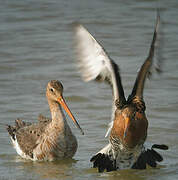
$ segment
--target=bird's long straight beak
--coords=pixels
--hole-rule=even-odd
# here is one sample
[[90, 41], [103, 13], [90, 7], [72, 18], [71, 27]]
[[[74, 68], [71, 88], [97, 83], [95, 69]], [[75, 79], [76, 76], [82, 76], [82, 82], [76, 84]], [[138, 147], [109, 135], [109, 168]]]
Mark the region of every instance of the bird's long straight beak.
[[125, 120], [125, 124], [124, 133], [124, 138], [126, 138], [128, 131], [129, 124], [130, 122], [130, 118], [127, 117]]
[[82, 129], [77, 121], [70, 110], [65, 102], [64, 98], [62, 96], [62, 95], [57, 99], [58, 101], [67, 113], [76, 125], [77, 127], [77, 129], [78, 127], [81, 132], [83, 136], [84, 134], [84, 133]]

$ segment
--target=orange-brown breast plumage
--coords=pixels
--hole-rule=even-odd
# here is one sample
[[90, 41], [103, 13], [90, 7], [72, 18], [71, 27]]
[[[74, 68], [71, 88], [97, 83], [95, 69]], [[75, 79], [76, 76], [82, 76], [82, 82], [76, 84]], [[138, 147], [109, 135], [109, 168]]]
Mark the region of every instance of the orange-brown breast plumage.
[[[122, 142], [122, 144], [129, 148], [133, 148], [137, 145], [143, 143], [144, 143], [145, 140], [147, 135], [148, 122], [144, 112], [137, 112], [134, 107], [130, 106], [127, 107], [121, 110], [116, 110], [114, 124], [111, 133], [112, 138], [119, 139], [120, 142]], [[128, 126], [129, 127], [125, 127], [126, 123], [127, 122], [125, 122], [127, 118], [129, 119]], [[126, 128], [128, 128], [127, 130], [127, 134], [124, 138], [124, 133]]]

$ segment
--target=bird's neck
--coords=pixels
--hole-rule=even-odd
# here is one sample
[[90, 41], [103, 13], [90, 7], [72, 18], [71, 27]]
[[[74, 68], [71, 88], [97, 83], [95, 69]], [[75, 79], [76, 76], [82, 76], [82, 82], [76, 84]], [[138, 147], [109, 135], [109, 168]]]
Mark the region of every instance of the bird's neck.
[[62, 128], [63, 127], [67, 124], [64, 113], [61, 106], [56, 102], [54, 101], [52, 101], [48, 99], [48, 103], [50, 108], [52, 120], [52, 124], [59, 126]]

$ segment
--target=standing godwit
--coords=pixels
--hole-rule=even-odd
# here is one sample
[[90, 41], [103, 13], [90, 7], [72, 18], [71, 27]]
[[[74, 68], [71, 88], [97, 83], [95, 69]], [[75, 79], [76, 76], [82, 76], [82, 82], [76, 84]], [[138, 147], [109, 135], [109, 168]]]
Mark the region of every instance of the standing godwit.
[[78, 146], [76, 137], [73, 134], [67, 122], [64, 114], [62, 108], [62, 106], [80, 130], [84, 134], [78, 123], [67, 106], [63, 97], [63, 87], [61, 83], [56, 80], [52, 80], [47, 84], [46, 94], [51, 113], [52, 119], [40, 118], [38, 123], [26, 123], [18, 119], [15, 122], [15, 126], [8, 125], [7, 129], [11, 138], [13, 145], [17, 152], [21, 157], [35, 161], [36, 160], [47, 160], [52, 161], [57, 159], [68, 158], [73, 157], [76, 151]]
[[110, 133], [109, 144], [93, 156], [90, 161], [93, 162], [93, 166], [98, 168], [99, 172], [103, 172], [105, 170], [110, 171], [120, 169], [130, 168], [141, 169], [145, 169], [147, 164], [153, 167], [156, 167], [157, 163], [163, 160], [162, 156], [155, 151], [154, 148], [163, 149], [168, 149], [167, 145], [153, 145], [150, 149], [146, 149], [144, 143], [146, 139], [147, 135], [148, 122], [145, 113], [145, 109], [146, 109], [143, 97], [143, 93], [146, 76], [150, 73], [150, 69], [153, 63], [154, 52], [155, 44], [157, 37], [158, 28], [160, 20], [159, 14], [158, 12], [153, 38], [147, 59], [145, 60], [138, 73], [132, 92], [126, 101], [120, 75], [118, 66], [108, 55], [108, 54], [104, 49], [84, 27], [80, 24], [76, 24], [74, 28], [75, 42], [75, 48], [77, 56], [77, 59], [82, 77], [83, 77], [84, 81], [96, 80], [97, 81], [105, 81], [111, 85], [113, 94], [112, 121], [109, 130], [106, 134]]

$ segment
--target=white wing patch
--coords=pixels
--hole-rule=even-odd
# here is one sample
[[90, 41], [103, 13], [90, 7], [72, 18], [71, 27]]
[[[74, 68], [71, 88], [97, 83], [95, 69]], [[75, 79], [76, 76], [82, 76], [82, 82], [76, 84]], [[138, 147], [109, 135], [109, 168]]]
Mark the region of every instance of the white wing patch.
[[103, 80], [104, 80], [106, 76], [110, 76], [112, 71], [112, 68], [110, 60], [106, 54], [104, 50], [93, 37], [82, 25], [78, 25], [75, 29], [75, 43], [76, 47], [75, 47], [77, 55], [79, 68], [80, 68], [81, 74], [84, 80], [84, 81], [88, 81], [96, 79], [96, 77], [100, 74], [102, 75]]
[[[112, 85], [113, 89], [113, 100], [112, 115], [111, 120], [113, 121], [114, 116], [116, 108], [115, 104], [115, 100], [118, 99], [118, 89], [116, 81], [116, 76], [112, 65], [112, 61], [108, 56], [104, 49], [103, 48], [94, 38], [82, 25], [78, 24], [75, 27], [75, 48], [77, 56], [78, 64], [81, 75], [84, 81], [98, 80], [97, 79], [98, 75], [100, 77], [99, 81], [104, 81], [109, 80]], [[113, 122], [111, 122], [109, 126], [110, 126], [107, 132], [105, 137], [107, 136], [112, 128]]]

